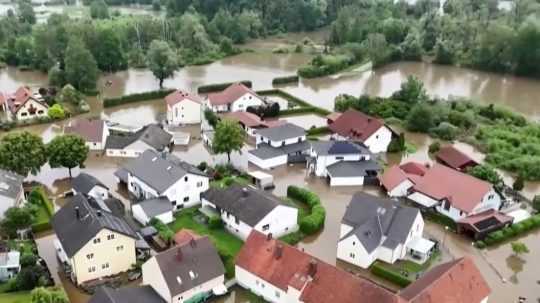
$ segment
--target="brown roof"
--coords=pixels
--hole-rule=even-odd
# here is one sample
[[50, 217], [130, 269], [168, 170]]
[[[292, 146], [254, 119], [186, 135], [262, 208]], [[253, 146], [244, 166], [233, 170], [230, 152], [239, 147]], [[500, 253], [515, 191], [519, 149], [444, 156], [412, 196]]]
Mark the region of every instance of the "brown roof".
[[388, 290], [366, 279], [356, 277], [336, 267], [319, 260], [300, 250], [275, 239], [270, 239], [260, 232], [254, 231], [249, 236], [236, 259], [236, 265], [281, 289], [286, 291], [289, 286], [301, 291], [300, 300], [305, 303], [370, 303], [374, 302], [381, 303], [395, 303], [402, 302], [400, 298]]
[[435, 267], [409, 286], [401, 291], [399, 295], [404, 299], [411, 303], [477, 303], [488, 297], [491, 291], [489, 287], [478, 269], [469, 257], [464, 257]]
[[453, 207], [470, 213], [482, 200], [482, 199], [492, 188], [490, 183], [452, 169], [440, 164], [434, 164], [431, 168], [427, 170], [423, 177], [418, 179], [413, 189], [428, 196], [437, 200], [448, 199]]
[[333, 112], [329, 114], [325, 117], [329, 120], [333, 122], [342, 115], [340, 114], [342, 113], [337, 112]]
[[261, 120], [260, 117], [255, 114], [248, 112], [238, 111], [224, 114], [223, 117], [229, 119], [235, 120], [250, 128], [257, 127], [269, 128], [285, 124], [287, 121], [275, 120]]
[[174, 236], [174, 240], [175, 244], [180, 246], [189, 242], [192, 240], [197, 240], [203, 237], [201, 236], [191, 229], [184, 228], [177, 232]]
[[449, 145], [441, 148], [436, 155], [436, 159], [442, 163], [452, 168], [460, 170], [468, 166], [474, 166], [479, 164], [467, 155], [451, 145]]
[[10, 111], [15, 114], [16, 114], [21, 107], [29, 100], [32, 99], [46, 107], [48, 107], [46, 103], [42, 102], [41, 101], [34, 98], [31, 90], [27, 87], [22, 86], [17, 89], [15, 93], [7, 98], [8, 103]]
[[258, 95], [255, 92], [246, 86], [241, 83], [234, 83], [221, 92], [211, 93], [207, 95], [209, 102], [213, 105], [220, 105], [229, 104], [235, 101], [247, 93], [253, 94], [251, 95], [256, 96]]
[[368, 139], [371, 135], [384, 126], [384, 122], [380, 120], [353, 109], [349, 109], [338, 117], [334, 122], [329, 125], [330, 130], [344, 137], [350, 138], [354, 140], [364, 141]]
[[427, 172], [428, 168], [424, 165], [420, 163], [412, 161], [408, 162], [400, 165], [400, 167], [405, 173], [415, 175], [422, 176]]
[[490, 209], [485, 211], [463, 218], [458, 221], [459, 224], [465, 224], [469, 226], [477, 231], [481, 231], [482, 227], [477, 226], [476, 224], [480, 223], [487, 220], [493, 219], [497, 221], [501, 224], [511, 223], [514, 219], [514, 218], [498, 211], [493, 209]]
[[197, 95], [181, 90], [176, 90], [165, 97], [165, 99], [166, 103], [170, 106], [172, 106], [185, 100], [189, 100], [198, 103], [202, 103], [202, 99]]
[[68, 134], [74, 134], [78, 135], [88, 142], [100, 142], [102, 141], [105, 122], [101, 120], [95, 119], [77, 119], [72, 121], [69, 126], [65, 126], [64, 132]]
[[396, 165], [392, 166], [383, 173], [385, 174], [378, 176], [379, 180], [384, 187], [389, 191], [390, 191], [399, 185], [406, 180], [408, 180], [415, 184], [420, 180], [427, 170], [427, 167], [419, 163], [415, 162], [408, 162], [398, 166]]

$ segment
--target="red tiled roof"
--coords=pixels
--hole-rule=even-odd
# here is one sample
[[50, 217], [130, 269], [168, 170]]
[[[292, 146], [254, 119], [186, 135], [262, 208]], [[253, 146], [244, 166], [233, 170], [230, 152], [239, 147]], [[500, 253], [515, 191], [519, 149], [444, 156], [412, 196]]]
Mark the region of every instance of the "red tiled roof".
[[184, 228], [177, 232], [174, 236], [174, 241], [176, 245], [180, 246], [189, 242], [192, 240], [196, 240], [202, 238], [202, 236], [201, 236], [191, 229]]
[[338, 117], [334, 122], [329, 125], [330, 130], [342, 136], [355, 140], [366, 141], [371, 135], [384, 126], [384, 122], [380, 120], [353, 109], [349, 109]]
[[336, 267], [319, 260], [296, 248], [283, 243], [274, 239], [269, 239], [264, 234], [254, 231], [249, 236], [236, 259], [236, 265], [246, 270], [273, 285], [285, 291], [289, 286], [302, 291], [300, 298], [301, 302], [310, 303], [394, 303], [403, 302], [395, 294], [368, 280], [356, 277]]
[[458, 223], [468, 225], [475, 229], [475, 230], [480, 231], [475, 225], [476, 224], [490, 218], [494, 218], [501, 224], [511, 223], [514, 219], [514, 218], [498, 211], [493, 209], [491, 209], [466, 217], [459, 220]]
[[0, 105], [3, 105], [6, 101], [6, 97], [4, 93], [0, 92]]
[[255, 92], [246, 86], [241, 83], [234, 83], [221, 92], [212, 93], [208, 94], [208, 98], [209, 102], [213, 105], [220, 105], [229, 104], [235, 101], [247, 93], [253, 94], [251, 95], [256, 96], [258, 95]]
[[437, 266], [422, 276], [422, 277], [400, 292], [399, 296], [411, 303], [478, 303], [490, 295], [491, 290], [482, 276], [479, 270], [468, 256]]
[[268, 128], [277, 126], [282, 125], [286, 123], [286, 121], [278, 120], [261, 120], [260, 117], [255, 114], [248, 112], [238, 111], [224, 114], [223, 117], [229, 119], [235, 120], [240, 122], [246, 126], [251, 128], [254, 127], [266, 127]]
[[81, 136], [85, 141], [90, 142], [100, 142], [102, 141], [105, 122], [101, 120], [93, 119], [95, 120], [87, 119], [78, 119], [72, 121], [69, 126], [65, 126], [64, 132], [68, 134], [75, 134]]
[[419, 176], [423, 176], [427, 171], [428, 169], [429, 168], [422, 164], [417, 162], [412, 161], [400, 165], [400, 167], [405, 173]]
[[405, 174], [401, 168], [396, 165], [394, 165], [387, 169], [383, 174], [379, 176], [379, 180], [386, 190], [390, 191], [399, 185], [403, 182], [408, 179], [407, 175]]
[[327, 120], [329, 120], [333, 122], [341, 116], [341, 113], [337, 112], [333, 112], [331, 113], [326, 116]]
[[34, 98], [32, 93], [30, 89], [28, 87], [20, 86], [13, 95], [8, 96], [6, 101], [7, 101], [9, 106], [9, 110], [13, 113], [16, 114], [21, 107], [29, 100], [32, 99], [46, 107], [48, 107], [46, 103], [40, 101]]
[[482, 200], [486, 193], [487, 193], [493, 188], [489, 183], [471, 176], [452, 169], [440, 164], [434, 164], [414, 186], [414, 190], [437, 200], [448, 199], [453, 207], [470, 213]]
[[479, 164], [467, 155], [453, 146], [449, 145], [441, 148], [436, 155], [437, 160], [444, 164], [449, 166], [452, 168], [460, 170], [468, 166], [473, 166]]
[[202, 103], [202, 99], [198, 96], [182, 90], [176, 90], [165, 97], [165, 99], [166, 103], [170, 106], [172, 106], [185, 100], [189, 100], [198, 103]]

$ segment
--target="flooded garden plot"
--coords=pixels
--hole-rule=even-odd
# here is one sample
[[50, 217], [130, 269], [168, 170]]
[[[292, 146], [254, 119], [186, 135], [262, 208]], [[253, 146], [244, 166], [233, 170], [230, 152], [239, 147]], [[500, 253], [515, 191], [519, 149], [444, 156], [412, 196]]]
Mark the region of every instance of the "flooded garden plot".
[[281, 117], [280, 120], [284, 120], [288, 122], [296, 125], [308, 130], [312, 128], [316, 128], [323, 127], [327, 125], [327, 122], [325, 118], [315, 114], [305, 114], [303, 115], [294, 115]]

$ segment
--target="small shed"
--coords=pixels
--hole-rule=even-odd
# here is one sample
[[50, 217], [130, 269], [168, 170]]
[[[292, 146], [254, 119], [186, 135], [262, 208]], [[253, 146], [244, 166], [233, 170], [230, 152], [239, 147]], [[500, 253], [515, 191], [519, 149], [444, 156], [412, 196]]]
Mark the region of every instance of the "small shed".
[[248, 172], [248, 174], [251, 178], [251, 182], [257, 187], [264, 190], [271, 189], [273, 189], [275, 186], [273, 182], [273, 176], [269, 174], [265, 173], [261, 171], [254, 171], [252, 172]]
[[473, 167], [479, 164], [470, 157], [453, 146], [451, 145], [442, 147], [439, 151], [435, 156], [438, 162], [459, 171], [465, 171], [469, 167]]

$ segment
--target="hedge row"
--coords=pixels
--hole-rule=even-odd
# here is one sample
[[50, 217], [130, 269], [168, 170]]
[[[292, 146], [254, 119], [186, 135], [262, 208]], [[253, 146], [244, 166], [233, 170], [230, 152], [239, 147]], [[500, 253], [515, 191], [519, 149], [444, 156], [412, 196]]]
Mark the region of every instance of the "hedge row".
[[307, 135], [310, 136], [322, 135], [330, 133], [330, 129], [326, 126], [321, 126], [323, 127], [316, 127], [312, 128], [307, 131]]
[[[214, 92], [222, 91], [228, 87], [233, 84], [238, 83], [238, 81], [236, 82], [222, 83], [199, 86], [197, 90], [199, 94], [209, 93]], [[250, 88], [252, 87], [252, 82], [248, 80], [240, 81], [240, 83]]]
[[295, 75], [290, 76], [278, 77], [277, 77], [272, 80], [272, 84], [275, 85], [293, 83], [295, 83], [299, 82], [299, 76]]
[[131, 94], [116, 98], [105, 98], [103, 102], [104, 107], [110, 107], [119, 105], [124, 104], [145, 101], [159, 99], [163, 98], [175, 90], [173, 89], [161, 89], [163, 90], [158, 90], [140, 93]]
[[53, 204], [50, 200], [43, 187], [38, 187], [34, 189], [39, 196], [41, 201], [40, 202], [44, 207], [50, 217], [52, 217], [54, 214], [54, 209]]
[[294, 103], [302, 107], [311, 107], [313, 106], [309, 103], [303, 100], [284, 91], [280, 89], [268, 89], [270, 90], [265, 90], [257, 91], [257, 95], [258, 94], [262, 96], [275, 95], [283, 98], [292, 103]]
[[475, 243], [475, 247], [482, 248], [504, 242], [513, 238], [524, 234], [534, 229], [540, 228], [540, 213], [527, 219], [500, 230], [489, 233], [486, 238], [482, 241], [478, 241]]
[[42, 221], [44, 222], [40, 222], [32, 224], [31, 228], [33, 233], [38, 233], [50, 230], [52, 229], [50, 222], [46, 221]]
[[388, 269], [383, 266], [378, 262], [375, 262], [370, 268], [370, 272], [379, 277], [389, 281], [401, 287], [405, 287], [409, 285], [411, 282], [410, 280], [403, 276], [398, 273]]
[[323, 228], [325, 220], [326, 213], [324, 208], [321, 204], [320, 200], [318, 196], [312, 192], [302, 188], [292, 185], [287, 188], [287, 196], [293, 199], [306, 204], [310, 209], [310, 214], [301, 219], [300, 224], [300, 229], [304, 234], [309, 235], [313, 234], [317, 232]]

